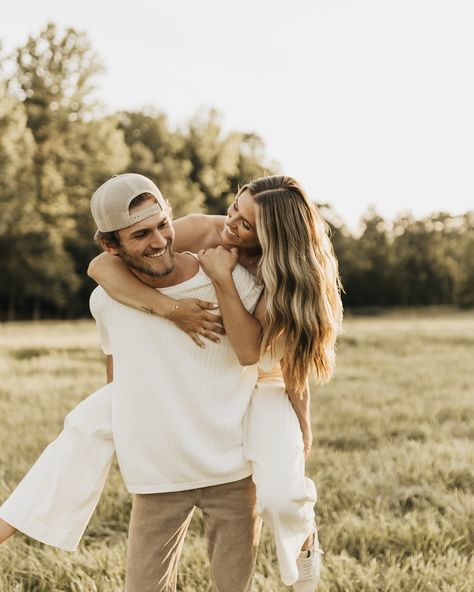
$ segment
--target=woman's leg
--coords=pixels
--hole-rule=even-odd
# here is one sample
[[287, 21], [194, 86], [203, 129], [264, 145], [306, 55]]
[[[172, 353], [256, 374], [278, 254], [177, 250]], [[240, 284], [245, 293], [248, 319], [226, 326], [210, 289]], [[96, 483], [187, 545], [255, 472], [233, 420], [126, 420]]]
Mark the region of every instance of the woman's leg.
[[300, 554], [302, 546], [315, 531], [314, 505], [316, 501], [316, 490], [314, 482], [304, 476], [304, 453], [302, 436], [298, 420], [293, 408], [286, 394], [283, 380], [274, 378], [259, 382], [253, 394], [246, 419], [245, 430], [245, 451], [247, 459], [253, 464], [253, 477], [257, 493], [257, 510], [274, 535], [277, 554], [282, 580], [286, 585], [292, 585], [299, 579], [297, 561]]
[[16, 529], [8, 523], [1, 519], [0, 520], [0, 545], [4, 542], [12, 535], [16, 532]]
[[102, 493], [114, 453], [111, 418], [113, 382], [100, 389], [80, 403], [65, 419], [64, 428], [55, 441], [49, 444], [33, 466], [10, 496], [0, 508], [0, 543], [11, 535], [16, 529], [44, 543], [71, 551], [76, 548]]

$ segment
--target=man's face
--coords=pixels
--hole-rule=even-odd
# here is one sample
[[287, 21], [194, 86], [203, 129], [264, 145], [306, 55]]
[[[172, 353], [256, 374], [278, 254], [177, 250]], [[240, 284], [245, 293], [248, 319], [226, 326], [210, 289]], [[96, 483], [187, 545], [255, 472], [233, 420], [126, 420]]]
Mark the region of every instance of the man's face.
[[[120, 256], [127, 266], [138, 272], [154, 278], [158, 278], [167, 275], [175, 269], [175, 258], [173, 249], [174, 235], [175, 235], [170, 216], [169, 211], [162, 211], [118, 232], [120, 240], [119, 246], [111, 251]], [[150, 206], [155, 200], [147, 200], [132, 210], [135, 212]]]

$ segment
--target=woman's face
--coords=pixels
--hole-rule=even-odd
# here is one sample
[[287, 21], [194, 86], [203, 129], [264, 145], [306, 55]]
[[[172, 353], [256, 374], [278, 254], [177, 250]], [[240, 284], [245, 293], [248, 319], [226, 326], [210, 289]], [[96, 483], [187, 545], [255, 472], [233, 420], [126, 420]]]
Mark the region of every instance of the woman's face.
[[227, 217], [222, 235], [223, 245], [231, 247], [254, 248], [259, 246], [255, 221], [255, 199], [247, 190], [235, 197], [234, 201], [227, 210]]

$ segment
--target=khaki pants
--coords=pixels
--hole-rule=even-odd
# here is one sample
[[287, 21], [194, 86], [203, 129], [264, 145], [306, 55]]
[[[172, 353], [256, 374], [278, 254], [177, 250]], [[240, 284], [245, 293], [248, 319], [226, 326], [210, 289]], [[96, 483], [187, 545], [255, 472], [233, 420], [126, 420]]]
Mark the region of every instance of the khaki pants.
[[201, 508], [203, 513], [214, 592], [250, 592], [261, 523], [256, 514], [255, 487], [250, 477], [232, 483], [184, 491], [153, 494], [134, 494], [130, 523], [127, 556], [126, 592], [172, 592], [176, 591], [177, 568], [186, 533], [195, 507]]

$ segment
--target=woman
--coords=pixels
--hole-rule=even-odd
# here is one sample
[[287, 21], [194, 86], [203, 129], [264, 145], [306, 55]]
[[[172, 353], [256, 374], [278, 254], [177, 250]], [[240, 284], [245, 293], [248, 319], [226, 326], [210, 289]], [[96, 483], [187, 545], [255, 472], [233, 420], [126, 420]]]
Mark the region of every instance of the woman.
[[[303, 436], [306, 453], [312, 444], [306, 381], [309, 371], [313, 370], [319, 383], [327, 381], [333, 373], [335, 341], [342, 319], [338, 270], [325, 224], [296, 181], [288, 177], [275, 176], [258, 179], [242, 187], [228, 211], [228, 216], [188, 216], [175, 222], [177, 251], [200, 251], [200, 263], [214, 283], [226, 332], [233, 348], [257, 347], [265, 353], [260, 364], [259, 381], [249, 410], [246, 428], [246, 455], [253, 464], [260, 513], [274, 531], [282, 579], [287, 584], [293, 584], [310, 563], [314, 568], [317, 543], [312, 507], [315, 500], [314, 484], [304, 477]], [[217, 340], [218, 320], [208, 311], [209, 305], [198, 301], [174, 301], [144, 285], [116, 258], [102, 254], [91, 265], [90, 273], [115, 298], [126, 304], [167, 316], [203, 347], [202, 337]], [[241, 321], [247, 313], [241, 303], [232, 281], [232, 270], [237, 261], [261, 279], [265, 289], [261, 307], [265, 310], [263, 328], [255, 321], [250, 338], [240, 334]], [[286, 393], [290, 396], [299, 420], [299, 426]], [[269, 416], [272, 422], [270, 433], [266, 429]], [[303, 581], [294, 589], [305, 590]], [[286, 433], [284, 438], [280, 437], [279, 428]], [[298, 558], [302, 544], [305, 552]]]

